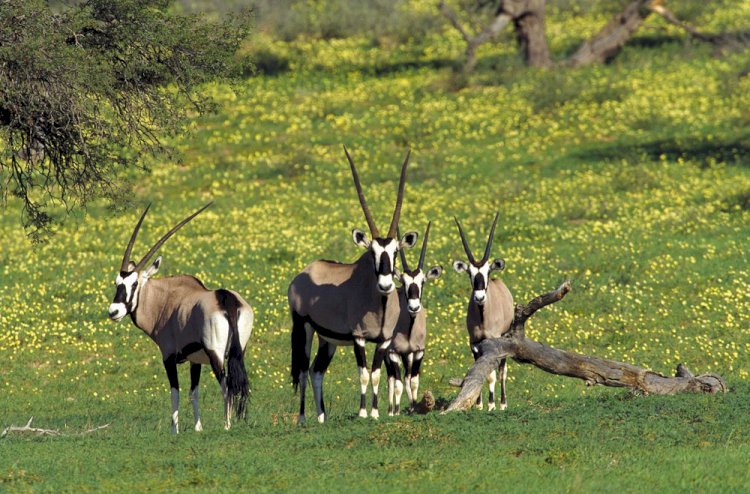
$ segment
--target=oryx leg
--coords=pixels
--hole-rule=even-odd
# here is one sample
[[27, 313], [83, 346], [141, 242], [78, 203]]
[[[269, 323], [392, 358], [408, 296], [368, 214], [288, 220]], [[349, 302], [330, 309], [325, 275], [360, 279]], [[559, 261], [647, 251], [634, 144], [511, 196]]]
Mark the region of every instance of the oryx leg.
[[[476, 346], [472, 345], [471, 349], [475, 362], [480, 356], [479, 350]], [[476, 402], [476, 406], [479, 410], [483, 409], [482, 396], [481, 389], [480, 392]]]
[[374, 355], [371, 369], [372, 397], [372, 407], [370, 416], [375, 419], [379, 418], [378, 401], [378, 391], [382, 364], [389, 346], [390, 346], [392, 340], [386, 340], [378, 346]]
[[325, 410], [323, 394], [323, 381], [325, 373], [335, 353], [337, 346], [331, 343], [326, 341], [319, 337], [318, 340], [318, 350], [315, 358], [312, 364], [312, 383], [314, 396], [316, 403], [319, 423], [325, 422]]
[[177, 371], [176, 355], [170, 355], [163, 361], [164, 365], [170, 385], [172, 410], [171, 419], [171, 432], [175, 434], [179, 433], [179, 422], [178, 418], [179, 402], [179, 385]]
[[[398, 355], [393, 352], [389, 352], [386, 357], [385, 362], [388, 379], [388, 416], [394, 416], [394, 400], [395, 388], [396, 374], [398, 367]], [[400, 372], [399, 368], [398, 372]]]
[[361, 392], [360, 397], [360, 404], [359, 417], [367, 417], [366, 404], [366, 394], [370, 376], [366, 366], [366, 361], [365, 338], [355, 338], [354, 350], [358, 368]]
[[424, 355], [424, 351], [419, 351], [415, 354], [411, 365], [409, 382], [410, 392], [410, 409], [413, 410], [417, 404], [418, 398], [418, 393], [420, 378], [420, 370]]
[[314, 331], [311, 325], [307, 323], [304, 323], [305, 338], [304, 357], [299, 376], [299, 383], [300, 403], [298, 424], [305, 424], [305, 402], [306, 390], [308, 383], [309, 365]]
[[199, 392], [198, 388], [201, 375], [201, 364], [191, 363], [190, 370], [191, 381], [190, 394], [194, 415], [195, 422], [194, 431], [203, 431], [202, 426], [199, 409]]
[[495, 403], [495, 388], [497, 377], [497, 371], [493, 370], [489, 375], [487, 379], [489, 386], [488, 408], [488, 412], [494, 410], [496, 406]]
[[[393, 376], [393, 382], [394, 392], [389, 398], [390, 401], [389, 406], [389, 415], [400, 415], [400, 403], [404, 387], [401, 376], [400, 361], [400, 355], [394, 352], [392, 352], [388, 355], [390, 370]], [[389, 391], [389, 395], [391, 395], [390, 390]]]
[[405, 386], [408, 400], [411, 405], [412, 400], [411, 381], [411, 369], [412, 367], [414, 354], [410, 351], [409, 353], [400, 355], [404, 366], [404, 374]]
[[224, 400], [224, 406], [225, 430], [228, 430], [231, 426], [230, 416], [231, 412], [231, 398], [229, 395], [226, 382], [226, 375], [222, 359], [214, 352], [207, 349], [206, 351], [214, 374], [220, 386], [222, 392], [222, 396]]
[[505, 410], [507, 407], [506, 392], [507, 366], [507, 359], [503, 358], [500, 362], [499, 369], [501, 390], [500, 407], [501, 410]]

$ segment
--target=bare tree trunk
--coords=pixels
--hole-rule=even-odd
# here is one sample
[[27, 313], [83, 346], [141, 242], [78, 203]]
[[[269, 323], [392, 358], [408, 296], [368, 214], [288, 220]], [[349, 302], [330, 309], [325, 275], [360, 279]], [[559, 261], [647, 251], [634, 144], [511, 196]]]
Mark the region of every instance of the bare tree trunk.
[[565, 282], [557, 289], [534, 299], [529, 304], [516, 306], [515, 318], [510, 331], [502, 337], [483, 341], [479, 346], [482, 354], [461, 383], [462, 389], [446, 411], [464, 410], [470, 408], [476, 401], [486, 378], [492, 370], [497, 368], [501, 359], [510, 357], [519, 362], [531, 364], [549, 373], [582, 379], [589, 385], [602, 385], [616, 387], [626, 387], [645, 394], [673, 394], [683, 392], [715, 393], [728, 390], [724, 381], [719, 375], [709, 374], [694, 376], [683, 364], [677, 365], [676, 377], [669, 377], [629, 364], [601, 358], [582, 355], [549, 347], [525, 337], [525, 323], [528, 318], [541, 308], [562, 299], [571, 289], [570, 282]]
[[496, 14], [491, 23], [486, 26], [477, 35], [472, 35], [461, 25], [455, 12], [442, 1], [439, 4], [440, 11], [459, 32], [467, 45], [465, 52], [465, 59], [462, 71], [467, 74], [472, 71], [476, 63], [476, 49], [481, 45], [492, 39], [511, 21], [511, 17], [504, 13], [500, 12]]
[[546, 38], [544, 21], [546, 0], [504, 0], [500, 6], [498, 12], [502, 12], [512, 17], [514, 24], [517, 40], [527, 66], [542, 67], [549, 66], [551, 62]]
[[443, 0], [439, 4], [440, 11], [459, 32], [467, 45], [465, 53], [466, 60], [463, 67], [463, 72], [467, 73], [473, 70], [476, 62], [476, 48], [492, 39], [508, 24], [513, 21], [519, 46], [527, 65], [540, 67], [550, 65], [550, 56], [545, 34], [544, 20], [546, 0], [505, 0], [500, 3], [491, 22], [476, 35], [472, 35], [463, 27], [455, 13]]
[[645, 18], [652, 12], [649, 7], [652, 0], [635, 0], [628, 4], [624, 10], [616, 15], [604, 28], [591, 38], [583, 43], [579, 48], [567, 61], [567, 65], [576, 67], [596, 63], [603, 63], [612, 58], [631, 37], [636, 30], [641, 26]]

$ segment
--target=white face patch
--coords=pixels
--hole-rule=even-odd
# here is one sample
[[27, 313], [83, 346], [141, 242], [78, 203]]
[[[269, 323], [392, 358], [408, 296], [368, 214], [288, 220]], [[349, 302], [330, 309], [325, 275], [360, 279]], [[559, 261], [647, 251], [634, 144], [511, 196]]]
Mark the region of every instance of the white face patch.
[[[393, 269], [395, 266], [395, 256], [398, 250], [399, 242], [392, 238], [384, 248], [378, 241], [373, 241], [370, 245], [374, 258], [375, 267], [378, 279], [377, 287], [381, 294], [385, 295], [390, 293], [395, 289], [395, 285], [393, 281]], [[388, 264], [391, 272], [385, 273], [381, 273], [381, 267], [384, 263], [383, 256], [387, 256]]]
[[486, 263], [479, 267], [473, 265], [469, 265], [469, 272], [472, 288], [477, 287], [476, 281], [478, 277], [483, 280], [483, 289], [473, 289], [473, 298], [477, 304], [482, 305], [486, 302], [487, 293], [487, 289], [489, 282], [490, 263]]
[[[402, 280], [407, 298], [407, 308], [410, 314], [417, 314], [421, 309], [421, 299], [423, 291], [423, 287], [426, 280], [425, 274], [420, 269], [414, 277], [406, 273], [402, 274]], [[412, 297], [416, 289], [416, 298]]]
[[[134, 310], [137, 305], [137, 297], [139, 289], [137, 286], [138, 277], [138, 273], [134, 271], [128, 274], [124, 277], [118, 274], [116, 277], [115, 282], [117, 289], [115, 300], [109, 307], [108, 312], [110, 319], [117, 322], [126, 316], [128, 312], [128, 304], [130, 307], [130, 311]], [[124, 300], [121, 294], [121, 286], [124, 290]]]

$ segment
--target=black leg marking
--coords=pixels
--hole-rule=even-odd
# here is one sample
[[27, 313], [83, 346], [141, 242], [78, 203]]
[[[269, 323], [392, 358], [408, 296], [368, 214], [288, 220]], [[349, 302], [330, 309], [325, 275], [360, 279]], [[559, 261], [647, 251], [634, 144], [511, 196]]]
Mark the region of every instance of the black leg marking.
[[179, 390], [179, 386], [177, 370], [177, 364], [176, 357], [174, 354], [167, 357], [164, 361], [164, 365], [170, 385], [170, 387]]
[[320, 374], [320, 408], [322, 413], [325, 413], [325, 408], [322, 390], [322, 379], [326, 372], [335, 353], [336, 347], [327, 342], [321, 338], [319, 338], [318, 350], [312, 365], [313, 374]]
[[360, 416], [364, 416], [363, 414], [366, 409], [366, 391], [367, 383], [369, 383], [369, 375], [367, 375], [367, 367], [366, 350], [364, 344], [364, 340], [355, 339], [354, 351], [358, 369], [361, 390], [360, 395]]
[[[474, 359], [475, 363], [480, 357], [480, 353], [477, 349], [476, 351], [474, 346], [472, 346], [471, 349]], [[480, 389], [480, 393], [476, 401], [476, 405], [479, 407], [482, 407], [482, 396], [481, 391]], [[481, 311], [481, 306], [480, 309]]]
[[191, 363], [190, 369], [191, 383], [191, 392], [198, 387], [200, 381], [201, 373], [201, 364]]

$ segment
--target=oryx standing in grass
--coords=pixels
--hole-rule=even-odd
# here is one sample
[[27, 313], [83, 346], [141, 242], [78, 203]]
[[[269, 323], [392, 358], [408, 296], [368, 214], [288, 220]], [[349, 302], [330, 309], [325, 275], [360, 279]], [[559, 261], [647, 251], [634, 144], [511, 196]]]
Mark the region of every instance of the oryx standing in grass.
[[220, 385], [224, 399], [225, 430], [231, 428], [230, 416], [234, 405], [237, 416], [243, 416], [249, 389], [244, 360], [244, 351], [251, 334], [254, 316], [251, 306], [236, 292], [224, 289], [208, 290], [197, 278], [187, 275], [174, 276], [158, 279], [151, 278], [159, 269], [162, 260], [161, 256], [148, 266], [150, 258], [176, 231], [208, 207], [210, 203], [179, 223], [160, 239], [136, 265], [129, 257], [140, 227], [150, 207], [146, 208], [136, 226], [125, 251], [120, 269], [115, 281], [116, 293], [108, 312], [110, 319], [119, 321], [129, 314], [134, 324], [148, 335], [159, 346], [171, 389], [172, 405], [171, 428], [173, 433], [178, 433], [179, 388], [176, 364], [189, 361], [191, 378], [190, 396], [192, 401], [196, 431], [202, 430], [199, 408], [198, 387], [202, 364], [210, 365]]
[[[456, 260], [453, 265], [455, 271], [468, 273], [473, 290], [468, 306], [466, 321], [471, 350], [475, 360], [481, 356], [477, 345], [485, 339], [499, 337], [510, 329], [514, 315], [512, 295], [506, 285], [499, 279], [490, 279], [490, 271], [502, 271], [506, 265], [503, 259], [496, 259], [489, 263], [494, 233], [499, 214], [497, 213], [494, 220], [482, 259], [476, 261], [470, 249], [459, 221], [455, 218], [464, 249], [469, 261], [468, 266], [464, 261]], [[499, 366], [501, 385], [500, 409], [504, 410], [507, 406], [506, 397], [507, 359], [502, 359]], [[488, 410], [495, 410], [495, 398], [494, 391], [497, 375], [494, 369], [488, 378], [489, 386], [489, 401]], [[477, 407], [482, 408], [481, 392], [477, 402]]]
[[318, 421], [322, 423], [325, 419], [325, 408], [323, 398], [323, 383], [324, 375], [339, 345], [353, 345], [358, 366], [361, 390], [359, 417], [366, 417], [366, 393], [370, 377], [366, 364], [365, 342], [375, 342], [378, 346], [373, 361], [372, 383], [373, 391], [371, 417], [378, 418], [377, 398], [381, 364], [391, 340], [400, 310], [393, 277], [395, 272], [395, 257], [400, 249], [414, 246], [417, 239], [417, 232], [409, 232], [399, 240], [396, 235], [405, 185], [409, 151], [402, 166], [397, 198], [389, 230], [385, 236], [381, 236], [365, 200], [355, 165], [348, 151], [344, 148], [348, 160], [360, 203], [371, 233], [372, 240], [361, 230], [353, 229], [352, 234], [354, 243], [367, 250], [358, 260], [351, 264], [320, 260], [313, 262], [294, 278], [288, 289], [288, 298], [292, 320], [291, 343], [291, 375], [295, 389], [300, 387], [300, 402], [299, 423], [305, 421], [305, 392], [307, 383], [313, 333], [318, 333], [318, 352], [312, 364], [312, 382]]
[[413, 270], [409, 268], [404, 251], [400, 251], [403, 272], [396, 272], [402, 284], [397, 290], [399, 298], [400, 314], [394, 333], [388, 356], [389, 361], [386, 366], [388, 374], [389, 415], [398, 415], [404, 384], [401, 379], [400, 362], [404, 363], [404, 379], [411, 410], [416, 405], [419, 386], [419, 379], [421, 364], [424, 356], [427, 330], [426, 315], [421, 303], [424, 288], [427, 281], [437, 279], [443, 272], [442, 266], [435, 266], [424, 272], [423, 268], [431, 223], [428, 223], [424, 236], [418, 265]]

